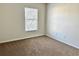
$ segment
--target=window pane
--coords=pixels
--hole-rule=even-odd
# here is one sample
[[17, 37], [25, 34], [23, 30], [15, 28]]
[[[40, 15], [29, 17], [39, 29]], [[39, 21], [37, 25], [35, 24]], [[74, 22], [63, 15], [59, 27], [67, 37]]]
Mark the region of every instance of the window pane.
[[38, 9], [29, 8], [25, 8], [25, 31], [34, 31], [38, 29]]

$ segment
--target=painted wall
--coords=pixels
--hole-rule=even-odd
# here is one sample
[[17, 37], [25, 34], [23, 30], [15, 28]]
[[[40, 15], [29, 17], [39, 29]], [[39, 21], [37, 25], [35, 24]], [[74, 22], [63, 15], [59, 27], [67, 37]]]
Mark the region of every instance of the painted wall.
[[[5, 3], [7, 4], [0, 4], [0, 42], [12, 41], [18, 39], [19, 39], [23, 38], [21, 39], [26, 38], [33, 37], [43, 35], [45, 35], [45, 30], [44, 32], [45, 28], [45, 4], [39, 3], [35, 4], [37, 3], [30, 3], [22, 4], [24, 3], [20, 4], [22, 3], [17, 4], [11, 3], [12, 4]], [[24, 23], [25, 19], [24, 15], [25, 17], [24, 12], [24, 8], [26, 7], [37, 8], [39, 10], [38, 19], [39, 17], [38, 21], [39, 19], [38, 24], [39, 27], [37, 28], [40, 28], [36, 31], [32, 32], [26, 32], [25, 29], [24, 25], [25, 27], [25, 21]]]
[[48, 4], [47, 11], [47, 35], [51, 37], [56, 39], [57, 40], [65, 43], [77, 48], [79, 48], [79, 4]]

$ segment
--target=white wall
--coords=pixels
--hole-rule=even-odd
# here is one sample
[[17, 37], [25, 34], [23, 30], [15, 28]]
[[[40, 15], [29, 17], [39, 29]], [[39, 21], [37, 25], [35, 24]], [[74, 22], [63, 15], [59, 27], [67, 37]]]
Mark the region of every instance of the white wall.
[[79, 48], [79, 4], [48, 4], [47, 11], [47, 35], [51, 37], [56, 39], [57, 40], [65, 43], [77, 48]]
[[[45, 11], [46, 13], [45, 8], [45, 4], [39, 3], [24, 3], [26, 4], [22, 3], [15, 3], [17, 4], [13, 3], [8, 4], [10, 3], [8, 3], [4, 4], [6, 3], [2, 4], [4, 3], [0, 4], [0, 42], [13, 41], [13, 40], [26, 38], [38, 36], [45, 35]], [[25, 25], [25, 21], [24, 23], [25, 19], [24, 15], [25, 17], [24, 10], [25, 7], [29, 7], [38, 9], [39, 10], [38, 19], [38, 30], [33, 32], [26, 32], [25, 30], [25, 26], [24, 28]]]

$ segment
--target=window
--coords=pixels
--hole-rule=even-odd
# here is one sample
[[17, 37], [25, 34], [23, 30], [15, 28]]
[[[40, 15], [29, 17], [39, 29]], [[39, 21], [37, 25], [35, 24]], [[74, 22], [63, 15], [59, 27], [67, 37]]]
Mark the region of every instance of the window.
[[38, 9], [30, 8], [25, 8], [25, 31], [33, 31], [38, 30]]

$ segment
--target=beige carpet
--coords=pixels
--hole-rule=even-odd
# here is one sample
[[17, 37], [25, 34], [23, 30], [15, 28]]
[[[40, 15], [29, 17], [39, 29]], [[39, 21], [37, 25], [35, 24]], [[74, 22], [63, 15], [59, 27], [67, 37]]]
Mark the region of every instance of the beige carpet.
[[26, 55], [31, 56], [64, 56], [62, 55], [67, 56], [72, 56], [76, 55], [74, 56], [79, 55], [79, 50], [70, 46], [67, 45], [63, 43], [57, 41], [46, 36], [41, 36], [39, 37], [33, 38], [21, 40], [7, 43], [0, 44], [0, 55], [7, 56], [28, 56]]

